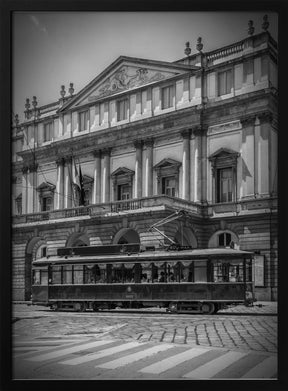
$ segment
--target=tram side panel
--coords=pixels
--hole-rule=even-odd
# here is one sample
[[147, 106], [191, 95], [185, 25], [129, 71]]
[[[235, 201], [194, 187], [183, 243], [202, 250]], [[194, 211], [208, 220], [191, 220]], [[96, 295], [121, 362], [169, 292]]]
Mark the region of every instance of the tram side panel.
[[[134, 284], [128, 285], [124, 284], [90, 285], [49, 285], [49, 301], [113, 301], [117, 302], [124, 301], [149, 301], [158, 302], [181, 301], [189, 301], [193, 302], [197, 301], [242, 302], [245, 300], [245, 285], [242, 283], [216, 283], [172, 284], [162, 284]], [[47, 301], [48, 287], [35, 287], [34, 292], [34, 301]]]

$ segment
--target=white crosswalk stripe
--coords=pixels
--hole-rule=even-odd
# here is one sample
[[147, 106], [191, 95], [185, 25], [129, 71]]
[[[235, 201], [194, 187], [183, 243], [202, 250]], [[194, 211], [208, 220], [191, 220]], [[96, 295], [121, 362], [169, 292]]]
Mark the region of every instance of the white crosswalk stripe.
[[229, 366], [236, 361], [247, 355], [247, 353], [233, 352], [233, 351], [225, 354], [203, 365], [182, 376], [186, 378], [203, 379], [207, 379], [211, 378], [221, 371]]
[[169, 344], [161, 344], [141, 351], [109, 362], [100, 365], [96, 365], [96, 367], [104, 368], [109, 369], [113, 369], [121, 367], [135, 362], [141, 359], [155, 354], [159, 352], [167, 350], [172, 348], [176, 346]]
[[57, 351], [52, 352], [41, 355], [28, 358], [25, 360], [33, 361], [37, 361], [37, 362], [46, 360], [53, 359], [73, 353], [87, 349], [104, 345], [114, 341], [109, 341], [105, 340], [103, 341], [99, 341], [86, 343], [86, 344], [79, 345], [64, 349]]
[[177, 365], [196, 357], [203, 354], [208, 351], [213, 350], [211, 349], [193, 348], [186, 351], [167, 358], [161, 361], [155, 363], [140, 370], [139, 371], [139, 372], [155, 374], [159, 374], [170, 369], [175, 367]]
[[252, 379], [259, 378], [257, 379], [265, 378], [269, 378], [273, 376], [277, 373], [277, 357], [272, 356], [267, 358], [263, 361], [247, 372], [242, 378], [254, 378]]
[[[239, 371], [239, 378], [246, 379], [268, 379], [277, 376], [277, 356], [270, 356], [249, 351], [244, 352], [236, 351], [229, 351], [213, 347], [186, 346], [177, 344], [130, 341], [125, 342], [120, 340], [104, 340], [79, 339], [73, 340], [41, 341], [22, 341], [13, 345], [14, 357], [20, 360], [36, 362], [43, 362], [52, 360], [53, 365], [58, 364], [69, 366], [74, 366], [89, 363], [85, 368], [90, 368], [92, 376], [96, 368], [102, 368], [108, 370], [114, 370], [114, 376], [122, 376], [121, 368], [129, 365], [130, 376], [137, 379], [137, 372], [141, 378], [148, 375], [163, 377], [175, 376], [179, 369], [179, 374], [175, 378], [190, 379], [210, 379], [216, 377], [220, 380], [222, 373], [228, 378]], [[247, 368], [245, 357], [253, 363], [253, 367]], [[187, 367], [190, 360], [192, 366], [189, 373]], [[104, 372], [101, 376], [109, 376], [109, 372]], [[132, 371], [134, 363], [137, 369]], [[114, 356], [121, 352], [121, 357]], [[104, 358], [97, 365], [97, 360]], [[75, 352], [77, 356], [71, 356]]]
[[144, 346], [143, 343], [135, 342], [129, 342], [131, 343], [126, 343], [121, 345], [109, 348], [106, 349], [99, 352], [94, 353], [64, 361], [60, 362], [60, 364], [72, 365], [76, 365], [81, 364], [101, 358], [121, 352], [135, 347]]

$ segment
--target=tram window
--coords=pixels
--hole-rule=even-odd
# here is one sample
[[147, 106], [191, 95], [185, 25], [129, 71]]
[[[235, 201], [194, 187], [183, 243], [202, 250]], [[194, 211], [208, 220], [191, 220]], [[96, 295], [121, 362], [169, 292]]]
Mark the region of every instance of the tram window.
[[234, 261], [226, 262], [216, 261], [213, 265], [213, 281], [216, 282], [242, 282], [243, 280], [243, 268], [242, 264], [238, 261]]
[[41, 270], [41, 285], [48, 285], [48, 271], [46, 270]]
[[73, 268], [73, 280], [74, 284], [83, 284], [83, 266], [81, 265], [75, 265]]
[[107, 282], [106, 277], [106, 269], [105, 265], [99, 265], [101, 266], [96, 265], [95, 268], [95, 279], [96, 283], [105, 283]]
[[152, 267], [149, 265], [145, 264], [141, 264], [141, 282], [144, 283], [150, 283], [152, 280]]
[[96, 265], [85, 265], [84, 268], [84, 284], [94, 284], [96, 281], [96, 274], [100, 275], [99, 267]]
[[195, 261], [194, 264], [194, 282], [207, 282], [207, 261]]
[[36, 285], [40, 285], [41, 283], [41, 279], [40, 270], [34, 270], [33, 273], [33, 284]]
[[112, 283], [122, 283], [123, 277], [123, 273], [122, 266], [118, 266], [114, 265], [112, 267]]
[[70, 265], [64, 265], [63, 268], [62, 272], [63, 274], [63, 284], [72, 284], [72, 266]]
[[134, 267], [134, 277], [135, 283], [139, 283], [141, 282], [141, 278], [142, 272], [141, 264], [135, 264]]
[[151, 278], [152, 282], [158, 282], [158, 268], [153, 262], [151, 266], [152, 267], [151, 274]]
[[61, 284], [61, 266], [53, 266], [52, 269], [52, 284]]

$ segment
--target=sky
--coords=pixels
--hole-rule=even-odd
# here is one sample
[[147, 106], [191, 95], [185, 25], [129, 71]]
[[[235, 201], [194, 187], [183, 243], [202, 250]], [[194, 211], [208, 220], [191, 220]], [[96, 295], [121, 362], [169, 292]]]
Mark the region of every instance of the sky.
[[243, 39], [247, 37], [248, 21], [253, 20], [256, 34], [262, 32], [263, 15], [267, 14], [270, 25], [268, 30], [276, 41], [278, 37], [278, 18], [276, 13], [266, 12], [258, 12], [15, 12], [13, 16], [12, 39], [12, 91], [13, 113], [18, 114], [21, 121], [24, 116], [26, 98], [37, 97], [38, 107], [59, 100], [61, 85], [65, 85], [68, 94], [69, 83], [73, 82], [76, 94], [121, 55], [172, 62], [184, 57], [185, 42], [189, 41], [192, 50], [191, 54], [196, 53], [197, 38], [202, 36], [203, 51], [210, 51]]

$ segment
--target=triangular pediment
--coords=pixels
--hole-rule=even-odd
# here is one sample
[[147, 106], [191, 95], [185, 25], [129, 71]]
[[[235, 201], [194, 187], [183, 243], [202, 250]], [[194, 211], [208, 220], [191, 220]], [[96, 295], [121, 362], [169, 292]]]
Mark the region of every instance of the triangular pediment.
[[234, 157], [239, 155], [239, 153], [233, 150], [226, 148], [221, 148], [219, 149], [211, 155], [209, 156], [209, 160], [212, 160], [216, 158], [223, 158], [231, 156], [229, 157]]
[[161, 169], [175, 167], [179, 167], [182, 163], [173, 159], [170, 158], [166, 158], [162, 160], [159, 163], [154, 166], [154, 169], [158, 170]]
[[179, 64], [128, 57], [121, 56], [100, 74], [90, 83], [85, 87], [73, 98], [63, 106], [60, 110], [61, 111], [78, 107], [102, 100], [109, 96], [115, 95], [130, 90], [134, 90], [145, 85], [149, 85], [156, 82], [174, 77], [180, 74], [186, 73], [197, 67]]
[[42, 182], [37, 188], [36, 190], [39, 191], [53, 191], [55, 189], [55, 185], [52, 184], [48, 182]]
[[114, 171], [111, 175], [112, 179], [114, 177], [128, 175], [126, 176], [130, 176], [134, 175], [135, 172], [134, 171], [129, 169], [125, 167], [120, 167]]

